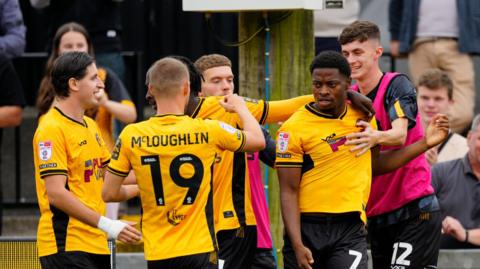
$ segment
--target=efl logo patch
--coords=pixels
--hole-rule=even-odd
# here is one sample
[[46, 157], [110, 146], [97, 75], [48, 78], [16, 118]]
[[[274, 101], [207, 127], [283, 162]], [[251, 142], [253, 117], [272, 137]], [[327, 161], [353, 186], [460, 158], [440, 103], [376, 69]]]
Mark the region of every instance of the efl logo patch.
[[43, 142], [39, 142], [39, 157], [42, 161], [46, 161], [52, 158], [52, 142], [50, 141], [45, 141]]
[[278, 141], [277, 139], [278, 148], [278, 152], [282, 153], [287, 151], [288, 147], [289, 138], [289, 134], [284, 132], [280, 132], [278, 135]]
[[224, 123], [225, 122], [220, 122], [220, 124], [221, 128], [222, 128], [228, 132], [232, 134], [234, 134], [237, 130], [237, 129], [228, 124]]

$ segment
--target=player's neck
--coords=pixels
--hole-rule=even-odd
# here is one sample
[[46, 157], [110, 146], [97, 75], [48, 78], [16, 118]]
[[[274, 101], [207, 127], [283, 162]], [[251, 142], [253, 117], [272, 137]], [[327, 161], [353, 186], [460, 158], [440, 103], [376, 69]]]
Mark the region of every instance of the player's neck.
[[382, 71], [378, 68], [375, 68], [368, 74], [361, 78], [357, 79], [356, 83], [358, 84], [360, 91], [363, 95], [366, 95], [370, 93], [379, 83], [383, 75]]
[[185, 114], [185, 104], [180, 100], [168, 98], [161, 98], [156, 99], [157, 113], [155, 114], [159, 115], [172, 114], [178, 115], [182, 115]]
[[55, 106], [56, 106], [67, 116], [81, 123], [83, 122], [83, 118], [85, 110], [82, 107], [74, 98], [65, 98], [67, 99], [62, 99], [58, 100], [58, 101]]
[[313, 106], [317, 111], [323, 114], [331, 115], [334, 118], [339, 118], [341, 114], [345, 111], [345, 106], [342, 102], [342, 105], [339, 106], [328, 110], [324, 110], [320, 109], [316, 102], [315, 104], [314, 102]]

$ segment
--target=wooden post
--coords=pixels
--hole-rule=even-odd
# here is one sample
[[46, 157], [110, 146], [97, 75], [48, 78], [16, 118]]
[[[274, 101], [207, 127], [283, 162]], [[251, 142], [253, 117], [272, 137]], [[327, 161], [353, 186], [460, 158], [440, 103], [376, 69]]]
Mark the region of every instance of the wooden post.
[[[305, 10], [290, 11], [261, 13], [259, 12], [239, 13], [239, 40], [244, 40], [249, 37], [264, 25], [264, 16], [266, 15], [270, 25], [271, 40], [270, 45], [270, 100], [279, 100], [311, 93], [311, 76], [308, 70], [310, 64], [314, 56], [313, 12]], [[265, 99], [265, 31], [262, 32], [245, 45], [239, 48], [239, 93], [244, 96], [261, 99]], [[279, 254], [283, 243], [283, 224], [281, 220], [278, 179], [275, 170], [270, 169], [270, 173], [268, 190], [271, 227], [275, 250]], [[275, 133], [278, 127], [277, 125], [270, 125], [271, 136], [275, 138]], [[281, 255], [277, 255], [279, 259], [279, 268], [283, 268]], [[276, 22], [280, 18], [286, 16], [287, 12], [291, 14], [280, 22]]]

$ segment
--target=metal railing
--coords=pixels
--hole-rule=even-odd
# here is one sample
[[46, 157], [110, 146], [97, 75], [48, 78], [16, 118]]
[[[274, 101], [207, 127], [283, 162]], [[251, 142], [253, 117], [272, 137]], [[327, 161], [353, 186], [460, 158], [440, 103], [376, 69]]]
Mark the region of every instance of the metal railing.
[[[38, 255], [38, 251], [35, 237], [0, 237], [0, 268], [19, 269], [41, 269]], [[114, 240], [109, 240], [108, 244], [111, 254], [111, 268], [116, 269], [116, 244]]]

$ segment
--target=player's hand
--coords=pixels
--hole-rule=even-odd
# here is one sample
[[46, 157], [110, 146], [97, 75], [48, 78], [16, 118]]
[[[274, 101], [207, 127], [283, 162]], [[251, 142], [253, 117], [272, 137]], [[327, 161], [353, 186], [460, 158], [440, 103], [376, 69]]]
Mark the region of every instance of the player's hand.
[[391, 56], [395, 58], [400, 57], [399, 48], [399, 43], [401, 43], [397, 40], [391, 40], [390, 43], [390, 52]]
[[104, 89], [100, 89], [95, 95], [95, 96], [97, 99], [100, 106], [106, 105], [104, 104], [109, 100], [108, 96], [105, 92]]
[[435, 147], [430, 149], [425, 152], [425, 156], [427, 161], [431, 166], [437, 163], [438, 157], [438, 149]]
[[372, 102], [369, 98], [357, 92], [349, 90], [348, 92], [347, 90], [347, 97], [353, 107], [361, 112], [365, 115], [365, 119], [366, 121], [370, 121], [373, 116], [375, 115], [375, 111], [373, 107]]
[[312, 269], [311, 265], [314, 263], [313, 257], [311, 252], [308, 248], [303, 245], [294, 249], [298, 265], [299, 269]]
[[134, 226], [136, 224], [135, 222], [123, 221], [123, 222], [127, 224], [118, 235], [117, 240], [127, 244], [133, 244], [138, 243], [141, 239], [141, 232], [137, 230]]
[[224, 96], [223, 99], [220, 99], [220, 105], [228, 112], [236, 113], [240, 110], [242, 109], [246, 109], [246, 104], [243, 98], [239, 96], [236, 94], [231, 94]]
[[425, 132], [425, 136], [427, 145], [430, 148], [434, 147], [442, 142], [448, 137], [450, 124], [449, 126], [449, 120], [447, 116], [443, 114], [436, 114], [431, 120]]
[[442, 229], [444, 234], [448, 234], [452, 236], [458, 240], [459, 241], [464, 242], [466, 238], [466, 232], [464, 228], [460, 222], [456, 219], [452, 217], [448, 216], [443, 220], [442, 225]]
[[371, 128], [370, 123], [363, 121], [358, 121], [356, 125], [364, 130], [363, 131], [350, 134], [346, 136], [347, 140], [345, 145], [355, 145], [349, 150], [352, 152], [357, 152], [356, 155], [357, 157], [365, 153], [377, 145], [378, 138], [377, 131]]

